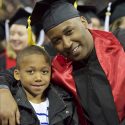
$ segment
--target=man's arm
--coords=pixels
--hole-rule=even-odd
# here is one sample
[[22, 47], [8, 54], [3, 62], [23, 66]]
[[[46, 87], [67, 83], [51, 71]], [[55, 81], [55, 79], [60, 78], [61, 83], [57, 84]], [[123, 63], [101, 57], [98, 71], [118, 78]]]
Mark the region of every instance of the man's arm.
[[20, 114], [16, 103], [11, 93], [9, 87], [10, 89], [11, 85], [12, 85], [17, 81], [14, 78], [13, 74], [14, 68], [13, 68], [9, 70], [7, 70], [5, 71], [0, 73], [0, 124], [3, 125], [16, 125], [16, 123], [19, 124], [20, 122]]
[[13, 72], [14, 72], [15, 67], [12, 68], [8, 70], [6, 70], [2, 72], [0, 72], [0, 88], [10, 88], [10, 86], [14, 84], [16, 81], [14, 78]]

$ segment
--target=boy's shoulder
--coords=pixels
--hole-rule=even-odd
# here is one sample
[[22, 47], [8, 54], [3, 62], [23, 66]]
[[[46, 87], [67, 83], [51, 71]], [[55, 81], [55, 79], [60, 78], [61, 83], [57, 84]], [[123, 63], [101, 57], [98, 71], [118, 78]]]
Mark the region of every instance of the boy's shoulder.
[[51, 83], [50, 88], [55, 92], [63, 96], [67, 96], [72, 97], [71, 93], [68, 92], [64, 87], [54, 84]]

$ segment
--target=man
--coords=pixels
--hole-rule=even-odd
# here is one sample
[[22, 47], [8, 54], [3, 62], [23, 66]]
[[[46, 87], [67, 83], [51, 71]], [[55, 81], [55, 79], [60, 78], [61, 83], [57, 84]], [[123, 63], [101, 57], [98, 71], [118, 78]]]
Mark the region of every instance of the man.
[[[124, 51], [122, 47], [116, 38], [110, 33], [102, 31], [94, 30], [89, 30], [87, 27], [87, 23], [85, 19], [79, 16], [78, 11], [73, 7], [74, 6], [66, 1], [62, 0], [46, 1], [40, 1], [36, 3], [34, 10], [31, 17], [31, 21], [32, 25], [38, 21], [42, 21], [43, 28], [55, 48], [61, 55], [57, 55], [53, 60], [52, 65], [53, 73], [52, 77], [52, 81], [56, 83], [58, 81], [62, 87], [64, 87], [74, 96], [75, 102], [78, 106], [78, 108], [82, 108], [78, 110], [81, 117], [84, 122], [83, 125], [125, 125], [125, 102], [124, 98], [125, 94], [125, 87], [124, 85], [125, 81], [124, 77], [125, 69], [125, 55]], [[9, 85], [6, 80], [12, 84], [13, 84], [15, 80], [12, 76], [13, 72], [8, 71], [8, 72], [2, 74], [7, 76], [5, 81], [5, 77], [1, 75], [1, 88], [0, 92], [1, 98], [1, 108], [2, 110], [0, 114], [4, 123], [12, 120], [15, 121], [15, 119], [20, 117], [13, 117], [18, 111], [17, 107], [8, 89]], [[8, 102], [8, 100], [12, 108], [10, 109], [5, 108]], [[82, 112], [82, 109], [84, 110], [83, 116], [79, 112]], [[6, 96], [7, 100], [4, 99]]]

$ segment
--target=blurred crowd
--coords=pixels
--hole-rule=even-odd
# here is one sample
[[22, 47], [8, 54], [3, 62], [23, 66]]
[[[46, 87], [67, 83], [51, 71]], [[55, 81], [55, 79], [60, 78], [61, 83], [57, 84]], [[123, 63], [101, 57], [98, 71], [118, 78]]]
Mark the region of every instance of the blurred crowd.
[[11, 18], [14, 13], [15, 13], [18, 8], [22, 6], [23, 7], [29, 7], [27, 6], [32, 7], [33, 7], [35, 2], [35, 0], [26, 0], [28, 1], [22, 0], [1, 0], [0, 16], [0, 20], [4, 20], [5, 19]]

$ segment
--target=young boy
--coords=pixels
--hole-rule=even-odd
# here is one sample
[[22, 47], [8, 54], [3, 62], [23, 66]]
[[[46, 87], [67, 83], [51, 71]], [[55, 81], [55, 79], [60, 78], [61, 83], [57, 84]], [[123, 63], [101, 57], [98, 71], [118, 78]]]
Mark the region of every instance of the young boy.
[[72, 103], [72, 97], [60, 87], [50, 84], [51, 74], [51, 62], [49, 56], [46, 51], [42, 48], [37, 46], [29, 46], [31, 47], [27, 47], [21, 51], [19, 53], [17, 57], [17, 62], [16, 67], [14, 71], [14, 75], [15, 79], [19, 81], [17, 84], [11, 86], [11, 91], [18, 105], [21, 117], [20, 118], [20, 124], [23, 125], [73, 125], [77, 125], [79, 124], [77, 118], [76, 112], [75, 111], [75, 107]]

